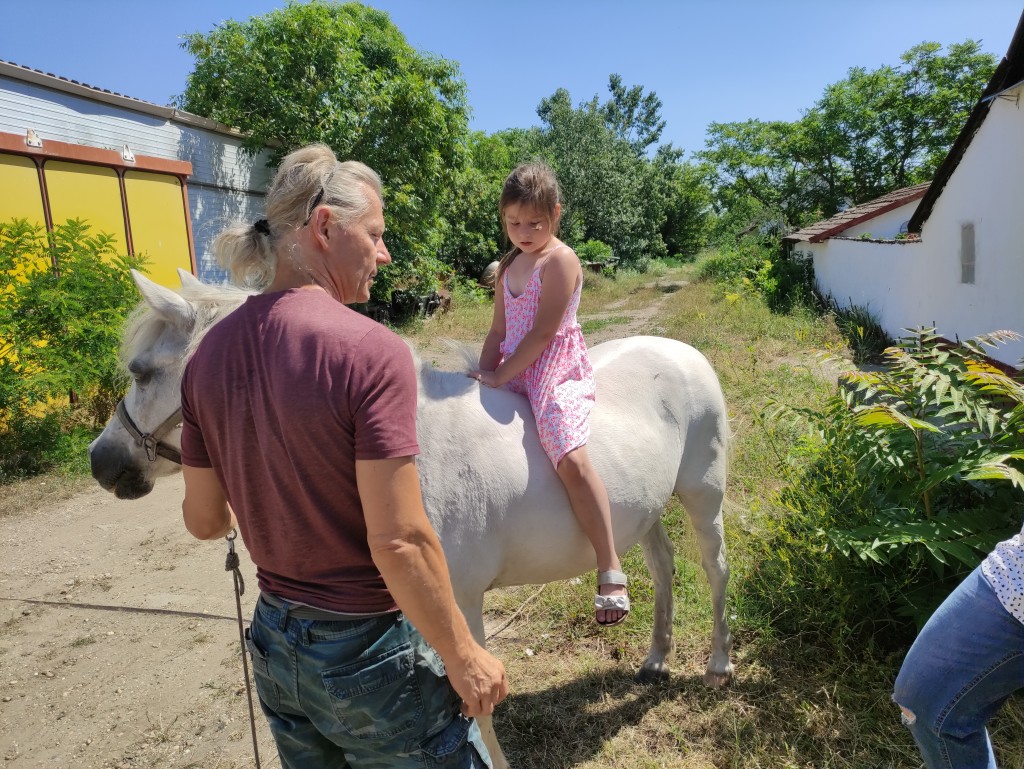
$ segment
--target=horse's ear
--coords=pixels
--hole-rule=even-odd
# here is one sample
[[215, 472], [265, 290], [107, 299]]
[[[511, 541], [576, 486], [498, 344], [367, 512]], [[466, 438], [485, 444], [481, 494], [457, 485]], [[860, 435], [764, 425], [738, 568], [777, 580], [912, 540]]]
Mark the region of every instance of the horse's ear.
[[173, 291], [154, 282], [138, 271], [132, 269], [131, 274], [135, 283], [143, 297], [154, 313], [166, 321], [183, 330], [190, 330], [195, 320], [195, 314], [192, 306], [183, 298]]
[[196, 288], [200, 287], [203, 285], [199, 279], [190, 272], [178, 267], [177, 272], [183, 289]]

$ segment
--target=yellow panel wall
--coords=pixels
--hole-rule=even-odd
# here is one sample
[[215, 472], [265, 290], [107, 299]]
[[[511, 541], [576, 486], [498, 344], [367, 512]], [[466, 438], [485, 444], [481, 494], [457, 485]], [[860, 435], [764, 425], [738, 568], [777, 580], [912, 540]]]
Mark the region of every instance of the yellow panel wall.
[[36, 166], [31, 158], [3, 153], [0, 153], [0, 221], [9, 221], [16, 218], [24, 218], [34, 225], [43, 227], [45, 218], [40, 185]]
[[129, 170], [124, 173], [124, 180], [134, 252], [138, 255], [144, 255], [148, 261], [145, 270], [155, 282], [173, 288], [181, 286], [176, 267], [192, 272], [181, 183], [177, 177], [166, 174]]
[[115, 237], [115, 250], [119, 253], [127, 253], [127, 246], [119, 180], [114, 169], [78, 163], [50, 160], [43, 163], [52, 221], [56, 227], [71, 219], [83, 219], [89, 224], [91, 234], [108, 233]]

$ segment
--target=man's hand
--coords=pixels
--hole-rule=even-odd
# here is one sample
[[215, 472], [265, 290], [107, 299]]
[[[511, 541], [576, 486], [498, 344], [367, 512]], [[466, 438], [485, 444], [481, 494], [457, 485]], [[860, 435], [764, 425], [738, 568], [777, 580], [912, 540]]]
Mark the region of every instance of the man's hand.
[[446, 664], [447, 674], [450, 682], [463, 701], [461, 710], [464, 715], [471, 718], [491, 715], [496, 707], [508, 694], [508, 686], [503, 663], [473, 641], [473, 646], [465, 660], [452, 660]]

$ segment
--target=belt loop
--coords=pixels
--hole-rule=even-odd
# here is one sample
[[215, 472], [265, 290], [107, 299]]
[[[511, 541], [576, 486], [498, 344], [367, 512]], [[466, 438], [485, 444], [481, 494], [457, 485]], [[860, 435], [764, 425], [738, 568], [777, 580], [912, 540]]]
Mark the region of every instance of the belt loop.
[[282, 604], [279, 608], [280, 614], [278, 625], [278, 629], [282, 634], [286, 631], [291, 605], [287, 602], [282, 602]]

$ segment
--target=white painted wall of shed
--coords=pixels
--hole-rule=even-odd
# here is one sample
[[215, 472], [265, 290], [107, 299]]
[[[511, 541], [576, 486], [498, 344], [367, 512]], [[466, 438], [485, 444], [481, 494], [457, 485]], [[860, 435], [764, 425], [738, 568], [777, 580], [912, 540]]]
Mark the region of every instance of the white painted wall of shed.
[[136, 154], [192, 162], [193, 173], [187, 182], [198, 276], [204, 281], [217, 282], [225, 276], [213, 263], [210, 245], [213, 237], [227, 223], [237, 217], [250, 222], [262, 215], [264, 192], [273, 175], [266, 165], [267, 153], [251, 157], [241, 150], [241, 138], [65, 93], [0, 75], [0, 131], [21, 134], [32, 127], [44, 141], [54, 140], [119, 151], [127, 143]]
[[[995, 330], [1007, 329], [1024, 334], [1024, 157], [1024, 114], [1013, 101], [998, 98], [935, 204], [923, 228], [920, 242], [892, 243], [831, 239], [818, 244], [796, 243], [794, 249], [812, 255], [819, 289], [833, 296], [840, 305], [852, 304], [869, 308], [890, 335], [900, 336], [906, 328], [935, 325], [941, 336], [964, 339]], [[975, 227], [976, 283], [961, 284], [960, 256], [961, 226], [972, 222]], [[1024, 340], [994, 349], [991, 357], [1016, 366], [1024, 355]], [[883, 229], [871, 219], [859, 226], [874, 235]], [[1019, 87], [1008, 94], [1012, 99], [1024, 89]], [[895, 216], [904, 206], [884, 216]]]
[[[1024, 88], [1019, 86], [1006, 94], [1009, 99], [995, 98], [988, 114], [936, 203], [921, 232], [923, 244], [934, 254], [932, 303], [943, 310], [944, 322], [963, 338], [994, 330], [1007, 329], [1024, 334], [1024, 159], [1024, 114], [1015, 100], [1024, 97]], [[960, 284], [961, 227], [970, 223], [975, 227], [975, 284]], [[1015, 366], [1024, 355], [1023, 341], [999, 348], [995, 357]]]

